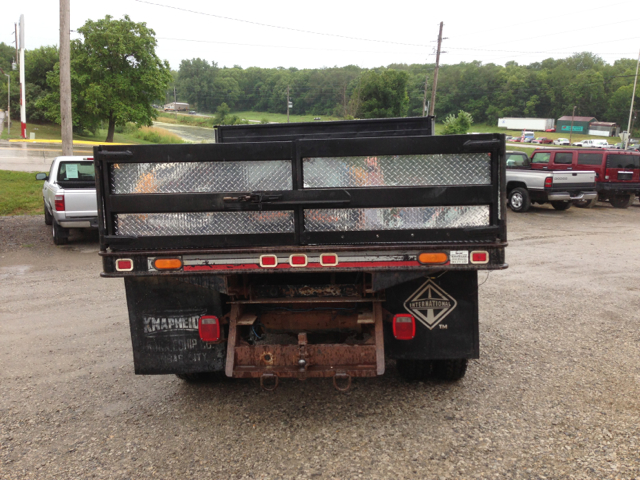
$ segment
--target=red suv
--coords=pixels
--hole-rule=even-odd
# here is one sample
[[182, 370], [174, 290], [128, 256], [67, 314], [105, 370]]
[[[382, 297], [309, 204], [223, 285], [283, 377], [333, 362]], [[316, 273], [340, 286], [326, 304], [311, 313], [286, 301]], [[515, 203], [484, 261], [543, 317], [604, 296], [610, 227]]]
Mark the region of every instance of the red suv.
[[[531, 158], [531, 168], [549, 170], [590, 170], [596, 172], [596, 186], [598, 193], [598, 200], [607, 201], [615, 208], [627, 208], [633, 201], [636, 195], [640, 195], [640, 152], [620, 151], [573, 149], [536, 149]], [[596, 199], [575, 204], [582, 207], [591, 207], [595, 205]]]

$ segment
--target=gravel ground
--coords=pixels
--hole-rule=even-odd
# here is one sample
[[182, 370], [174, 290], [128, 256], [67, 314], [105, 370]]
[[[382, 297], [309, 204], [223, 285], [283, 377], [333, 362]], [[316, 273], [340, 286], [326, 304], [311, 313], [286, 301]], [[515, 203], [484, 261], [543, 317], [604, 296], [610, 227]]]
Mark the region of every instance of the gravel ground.
[[541, 206], [523, 215], [510, 214], [509, 270], [480, 275], [480, 302], [481, 360], [471, 362], [466, 378], [456, 384], [402, 382], [391, 363], [385, 377], [356, 380], [349, 394], [336, 393], [329, 380], [285, 381], [275, 393], [262, 393], [256, 380], [188, 385], [172, 376], [134, 376], [123, 281], [101, 279], [96, 234], [75, 235], [68, 246], [54, 247], [41, 217], [0, 217], [0, 478], [65, 478], [368, 479], [406, 478], [427, 479], [493, 478], [526, 479], [640, 479], [640, 207], [618, 210], [602, 205], [590, 210], [571, 209], [563, 213]]

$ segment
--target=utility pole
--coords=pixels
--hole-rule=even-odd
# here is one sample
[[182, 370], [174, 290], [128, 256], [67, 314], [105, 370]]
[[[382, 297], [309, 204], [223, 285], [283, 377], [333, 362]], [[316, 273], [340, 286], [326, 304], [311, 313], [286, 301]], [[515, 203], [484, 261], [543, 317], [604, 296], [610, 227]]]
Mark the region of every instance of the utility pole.
[[287, 123], [289, 123], [289, 118], [290, 100], [290, 88], [288, 85], [287, 90]]
[[427, 98], [428, 78], [428, 71], [425, 77], [424, 93], [423, 102], [422, 116], [426, 116], [427, 112], [427, 103], [426, 98]]
[[25, 78], [24, 55], [25, 51], [24, 20], [24, 15], [20, 15], [20, 47], [19, 51], [20, 57], [19, 65], [20, 85], [21, 123], [21, 138], [26, 139], [26, 108], [25, 85]]
[[0, 73], [1, 71], [7, 78], [8, 83], [7, 102], [7, 117], [8, 137], [6, 138], [10, 138], [10, 75], [5, 73], [2, 68], [0, 68]]
[[430, 108], [430, 115], [433, 116], [434, 114], [436, 93], [438, 77], [439, 65], [440, 56], [441, 50], [442, 36], [443, 26], [443, 22], [440, 22], [437, 51], [436, 58], [436, 65], [434, 74], [434, 78], [432, 92]]
[[632, 94], [630, 112], [629, 116], [628, 129], [628, 134], [626, 138], [624, 147], [627, 149], [629, 145], [630, 139], [632, 134], [631, 127], [632, 115], [635, 97], [636, 88], [638, 76], [638, 67], [640, 67], [640, 51], [639, 53], [638, 60], [635, 77], [634, 84], [633, 92]]
[[73, 149], [72, 116], [71, 92], [70, 73], [70, 0], [60, 0], [60, 101], [61, 123], [62, 151], [62, 156], [73, 156]]
[[573, 127], [574, 121], [575, 111], [577, 107], [575, 105], [573, 108], [572, 116], [572, 120], [571, 125], [569, 142], [571, 147], [571, 141], [572, 137]]
[[175, 83], [174, 86], [174, 111], [177, 119], [178, 115], [177, 102], [176, 90]]
[[347, 85], [345, 84], [343, 88], [343, 115], [345, 118], [347, 114], [347, 110], [346, 93]]

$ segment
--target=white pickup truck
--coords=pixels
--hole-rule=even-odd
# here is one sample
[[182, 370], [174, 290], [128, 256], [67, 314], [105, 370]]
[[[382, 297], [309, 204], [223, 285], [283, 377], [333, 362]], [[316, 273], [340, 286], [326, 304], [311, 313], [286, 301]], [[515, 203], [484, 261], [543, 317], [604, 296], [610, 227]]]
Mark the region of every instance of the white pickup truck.
[[596, 185], [595, 181], [596, 175], [594, 171], [564, 171], [556, 170], [544, 171], [531, 169], [528, 155], [524, 152], [514, 151], [506, 151], [506, 160], [507, 201], [510, 208], [516, 212], [526, 212], [533, 203], [543, 204], [549, 202], [557, 210], [566, 210], [575, 202], [591, 200], [597, 198]]
[[52, 235], [54, 244], [59, 245], [67, 243], [69, 236], [69, 228], [97, 228], [97, 206], [93, 157], [67, 156], [54, 158], [48, 175], [42, 172], [36, 175], [36, 180], [44, 180], [43, 193], [45, 223], [52, 226]]

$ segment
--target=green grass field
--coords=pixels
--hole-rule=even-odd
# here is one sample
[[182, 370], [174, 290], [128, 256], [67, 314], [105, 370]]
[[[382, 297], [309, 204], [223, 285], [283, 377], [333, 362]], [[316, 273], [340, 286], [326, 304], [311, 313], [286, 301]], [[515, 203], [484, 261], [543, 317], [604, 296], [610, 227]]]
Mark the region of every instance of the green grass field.
[[43, 182], [35, 180], [35, 173], [30, 173], [0, 170], [0, 215], [34, 215], [43, 213], [43, 205], [42, 194]]
[[[29, 138], [31, 132], [35, 133], [35, 139], [61, 140], [61, 130], [59, 125], [51, 124], [43, 124], [27, 123], [27, 138]], [[133, 134], [126, 134], [114, 133], [114, 143], [135, 144], [151, 144], [154, 142], [149, 142], [138, 138]], [[94, 135], [80, 135], [74, 134], [74, 140], [81, 140], [97, 142], [104, 142], [107, 135], [107, 130], [100, 130]], [[20, 138], [20, 122], [12, 122], [11, 129], [11, 136], [8, 138], [6, 124], [0, 139], [4, 140]]]
[[[232, 115], [235, 115], [248, 121], [250, 120], [259, 122], [263, 120], [270, 122], [287, 123], [287, 114], [283, 114], [263, 112], [241, 111], [239, 112], [231, 112]], [[313, 122], [315, 118], [319, 117], [322, 121], [343, 120], [343, 118], [339, 117], [319, 115], [298, 115], [290, 114], [290, 122]]]

